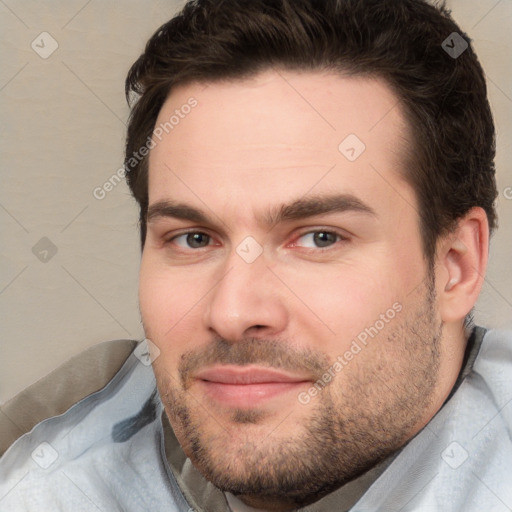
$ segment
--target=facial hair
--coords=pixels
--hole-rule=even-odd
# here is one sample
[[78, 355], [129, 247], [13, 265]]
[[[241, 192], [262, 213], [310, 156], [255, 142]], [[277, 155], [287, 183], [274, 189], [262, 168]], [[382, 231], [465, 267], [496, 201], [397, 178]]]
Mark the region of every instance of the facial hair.
[[[213, 407], [190, 392], [193, 373], [199, 368], [212, 364], [258, 365], [293, 371], [305, 370], [320, 377], [333, 362], [322, 352], [295, 348], [284, 340], [249, 338], [232, 343], [222, 339], [215, 339], [200, 350], [188, 351], [182, 354], [178, 367], [179, 378], [174, 378], [158, 364], [154, 365], [159, 390], [170, 422], [182, 447], [197, 469], [220, 490], [263, 503], [287, 502], [297, 507], [308, 505], [364, 473], [401, 447], [411, 436], [412, 431], [431, 404], [436, 387], [440, 364], [440, 342], [442, 335], [442, 322], [436, 322], [434, 282], [433, 276], [414, 293], [420, 298], [407, 304], [408, 310], [401, 313], [405, 318], [395, 317], [357, 356], [357, 365], [350, 364], [306, 406], [297, 404], [298, 408], [309, 407], [309, 414], [305, 415], [303, 408], [294, 421], [294, 411], [279, 419], [262, 409], [234, 409], [228, 422], [221, 420]], [[295, 429], [300, 422], [300, 429], [292, 435], [287, 435], [286, 426], [291, 420]]]

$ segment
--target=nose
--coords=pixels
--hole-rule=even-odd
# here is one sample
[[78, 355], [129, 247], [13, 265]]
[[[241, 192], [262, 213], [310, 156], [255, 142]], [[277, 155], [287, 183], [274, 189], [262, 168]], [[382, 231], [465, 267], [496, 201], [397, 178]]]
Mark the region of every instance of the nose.
[[248, 337], [262, 337], [276, 336], [284, 331], [288, 322], [288, 312], [279, 287], [277, 285], [275, 277], [269, 269], [263, 255], [251, 263], [247, 263], [234, 253], [226, 265], [226, 272], [223, 277], [208, 296], [204, 320], [209, 331], [231, 342], [235, 342]]

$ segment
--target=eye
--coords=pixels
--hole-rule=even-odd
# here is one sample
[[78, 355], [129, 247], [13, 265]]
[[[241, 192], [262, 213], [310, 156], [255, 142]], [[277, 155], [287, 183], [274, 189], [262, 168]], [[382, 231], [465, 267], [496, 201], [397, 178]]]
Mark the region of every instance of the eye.
[[334, 232], [321, 230], [322, 231], [315, 231], [304, 234], [298, 238], [294, 245], [309, 248], [326, 248], [331, 246], [344, 239], [342, 236]]
[[211, 238], [208, 234], [201, 232], [188, 232], [174, 237], [169, 241], [174, 243], [180, 247], [186, 249], [197, 249], [201, 248], [206, 247], [210, 244]]

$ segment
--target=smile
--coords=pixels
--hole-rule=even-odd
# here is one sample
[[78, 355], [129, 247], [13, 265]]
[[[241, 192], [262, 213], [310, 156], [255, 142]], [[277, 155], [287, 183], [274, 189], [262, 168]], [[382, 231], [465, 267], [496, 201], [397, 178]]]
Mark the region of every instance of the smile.
[[216, 366], [202, 370], [195, 375], [196, 381], [210, 398], [224, 406], [242, 408], [252, 408], [272, 399], [277, 398], [291, 391], [296, 391], [312, 381], [310, 376], [291, 374], [272, 369], [252, 366], [248, 367], [232, 366]]

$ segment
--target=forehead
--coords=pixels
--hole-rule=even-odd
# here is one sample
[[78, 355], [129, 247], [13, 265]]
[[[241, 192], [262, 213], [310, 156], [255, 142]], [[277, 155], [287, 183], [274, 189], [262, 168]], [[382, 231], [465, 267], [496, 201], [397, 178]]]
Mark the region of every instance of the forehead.
[[397, 98], [383, 80], [373, 78], [344, 76], [332, 73], [269, 70], [248, 79], [207, 83], [194, 83], [178, 87], [171, 93], [160, 111], [153, 137], [155, 145], [151, 151], [149, 163], [150, 173], [149, 183], [150, 203], [167, 198], [172, 191], [196, 203], [198, 197], [211, 196], [215, 191], [240, 202], [258, 197], [260, 202], [274, 193], [284, 200], [305, 194], [314, 187], [316, 194], [341, 188], [343, 193], [356, 193], [364, 182], [369, 189], [382, 186], [383, 176], [397, 180], [403, 149], [407, 144], [407, 127]]

